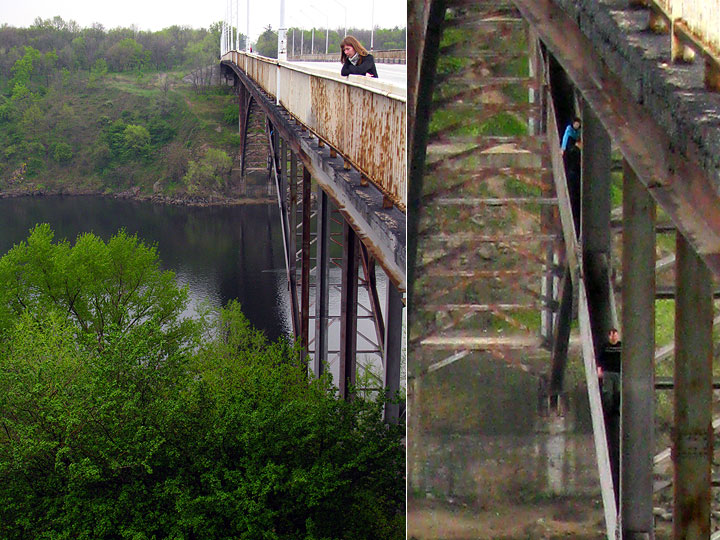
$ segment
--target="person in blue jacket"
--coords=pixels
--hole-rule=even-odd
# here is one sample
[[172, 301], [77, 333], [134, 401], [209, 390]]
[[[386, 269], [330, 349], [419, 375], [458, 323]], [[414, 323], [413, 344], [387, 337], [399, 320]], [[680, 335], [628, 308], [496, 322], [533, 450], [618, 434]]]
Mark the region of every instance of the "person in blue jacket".
[[354, 36], [347, 35], [342, 41], [340, 45], [341, 51], [341, 61], [343, 64], [341, 71], [341, 76], [358, 75], [362, 75], [377, 78], [378, 76], [373, 57]]
[[570, 125], [568, 125], [563, 136], [561, 148], [563, 156], [570, 146], [577, 146], [578, 148], [582, 148], [581, 139], [581, 118], [575, 117]]

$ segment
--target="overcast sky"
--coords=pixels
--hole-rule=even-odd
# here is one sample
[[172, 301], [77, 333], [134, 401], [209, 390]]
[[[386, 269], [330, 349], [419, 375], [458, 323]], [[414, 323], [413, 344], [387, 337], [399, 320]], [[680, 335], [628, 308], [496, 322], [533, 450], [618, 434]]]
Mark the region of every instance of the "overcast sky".
[[[157, 30], [174, 25], [207, 28], [211, 23], [224, 19], [227, 4], [226, 0], [181, 0], [175, 1], [159, 0], [0, 0], [0, 25], [7, 24], [18, 27], [29, 27], [37, 16], [47, 20], [57, 15], [66, 20], [74, 20], [83, 28], [99, 22], [107, 29], [120, 26], [127, 27], [134, 25], [141, 30]], [[404, 27], [406, 23], [406, 0], [306, 0], [285, 0], [285, 19], [286, 27], [320, 28], [328, 25], [331, 29], [344, 27], [347, 12], [347, 26], [370, 29], [373, 20], [376, 27]], [[276, 30], [279, 26], [280, 0], [250, 0], [250, 35], [253, 42], [269, 23]], [[246, 27], [246, 0], [231, 0], [235, 13], [235, 6], [239, 4], [240, 19], [239, 28], [244, 34]], [[234, 24], [237, 17], [233, 14]]]

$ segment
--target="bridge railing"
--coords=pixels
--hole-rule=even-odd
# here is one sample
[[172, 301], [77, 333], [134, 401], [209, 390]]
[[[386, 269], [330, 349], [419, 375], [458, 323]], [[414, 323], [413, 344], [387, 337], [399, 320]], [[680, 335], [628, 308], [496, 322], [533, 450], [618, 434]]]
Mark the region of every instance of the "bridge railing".
[[[289, 63], [242, 52], [232, 51], [222, 56], [222, 60], [233, 62], [272, 96], [279, 97], [279, 102], [299, 121], [340, 154], [359, 171], [371, 181], [399, 208], [404, 211], [407, 204], [406, 133], [406, 99], [404, 90], [389, 84], [364, 77], [342, 77], [338, 74], [320, 74]], [[277, 84], [278, 74], [280, 78], [279, 91]]]
[[704, 43], [711, 46], [716, 53], [720, 53], [720, 4], [714, 1], [702, 0], [653, 0], [667, 15], [673, 21], [681, 21]]
[[[406, 51], [403, 49], [391, 49], [393, 50], [374, 51], [370, 51], [373, 56], [375, 63], [406, 64]], [[303, 61], [317, 61], [340, 62], [340, 52], [326, 53], [313, 53], [293, 54], [289, 51], [288, 56], [289, 59]]]

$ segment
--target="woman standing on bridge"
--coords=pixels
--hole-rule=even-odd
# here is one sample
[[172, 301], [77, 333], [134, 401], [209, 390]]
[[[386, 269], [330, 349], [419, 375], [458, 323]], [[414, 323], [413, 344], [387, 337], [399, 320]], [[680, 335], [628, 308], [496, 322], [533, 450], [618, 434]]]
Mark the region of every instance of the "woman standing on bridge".
[[358, 75], [363, 75], [376, 78], [378, 77], [373, 57], [354, 36], [346, 36], [342, 41], [340, 45], [341, 51], [341, 61], [343, 64], [341, 71], [341, 76]]

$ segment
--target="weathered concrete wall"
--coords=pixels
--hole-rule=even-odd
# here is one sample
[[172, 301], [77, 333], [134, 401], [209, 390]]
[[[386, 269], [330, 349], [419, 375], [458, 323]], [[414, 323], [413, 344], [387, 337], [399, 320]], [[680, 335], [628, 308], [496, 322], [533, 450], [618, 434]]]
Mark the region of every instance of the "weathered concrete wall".
[[647, 30], [649, 10], [629, 9], [627, 0], [552, 0], [573, 19], [607, 65], [622, 81], [633, 97], [651, 113], [672, 139], [675, 148], [702, 168], [720, 194], [720, 94], [706, 91], [703, 84], [703, 63], [699, 56], [695, 64], [670, 64], [670, 35], [659, 35]]

